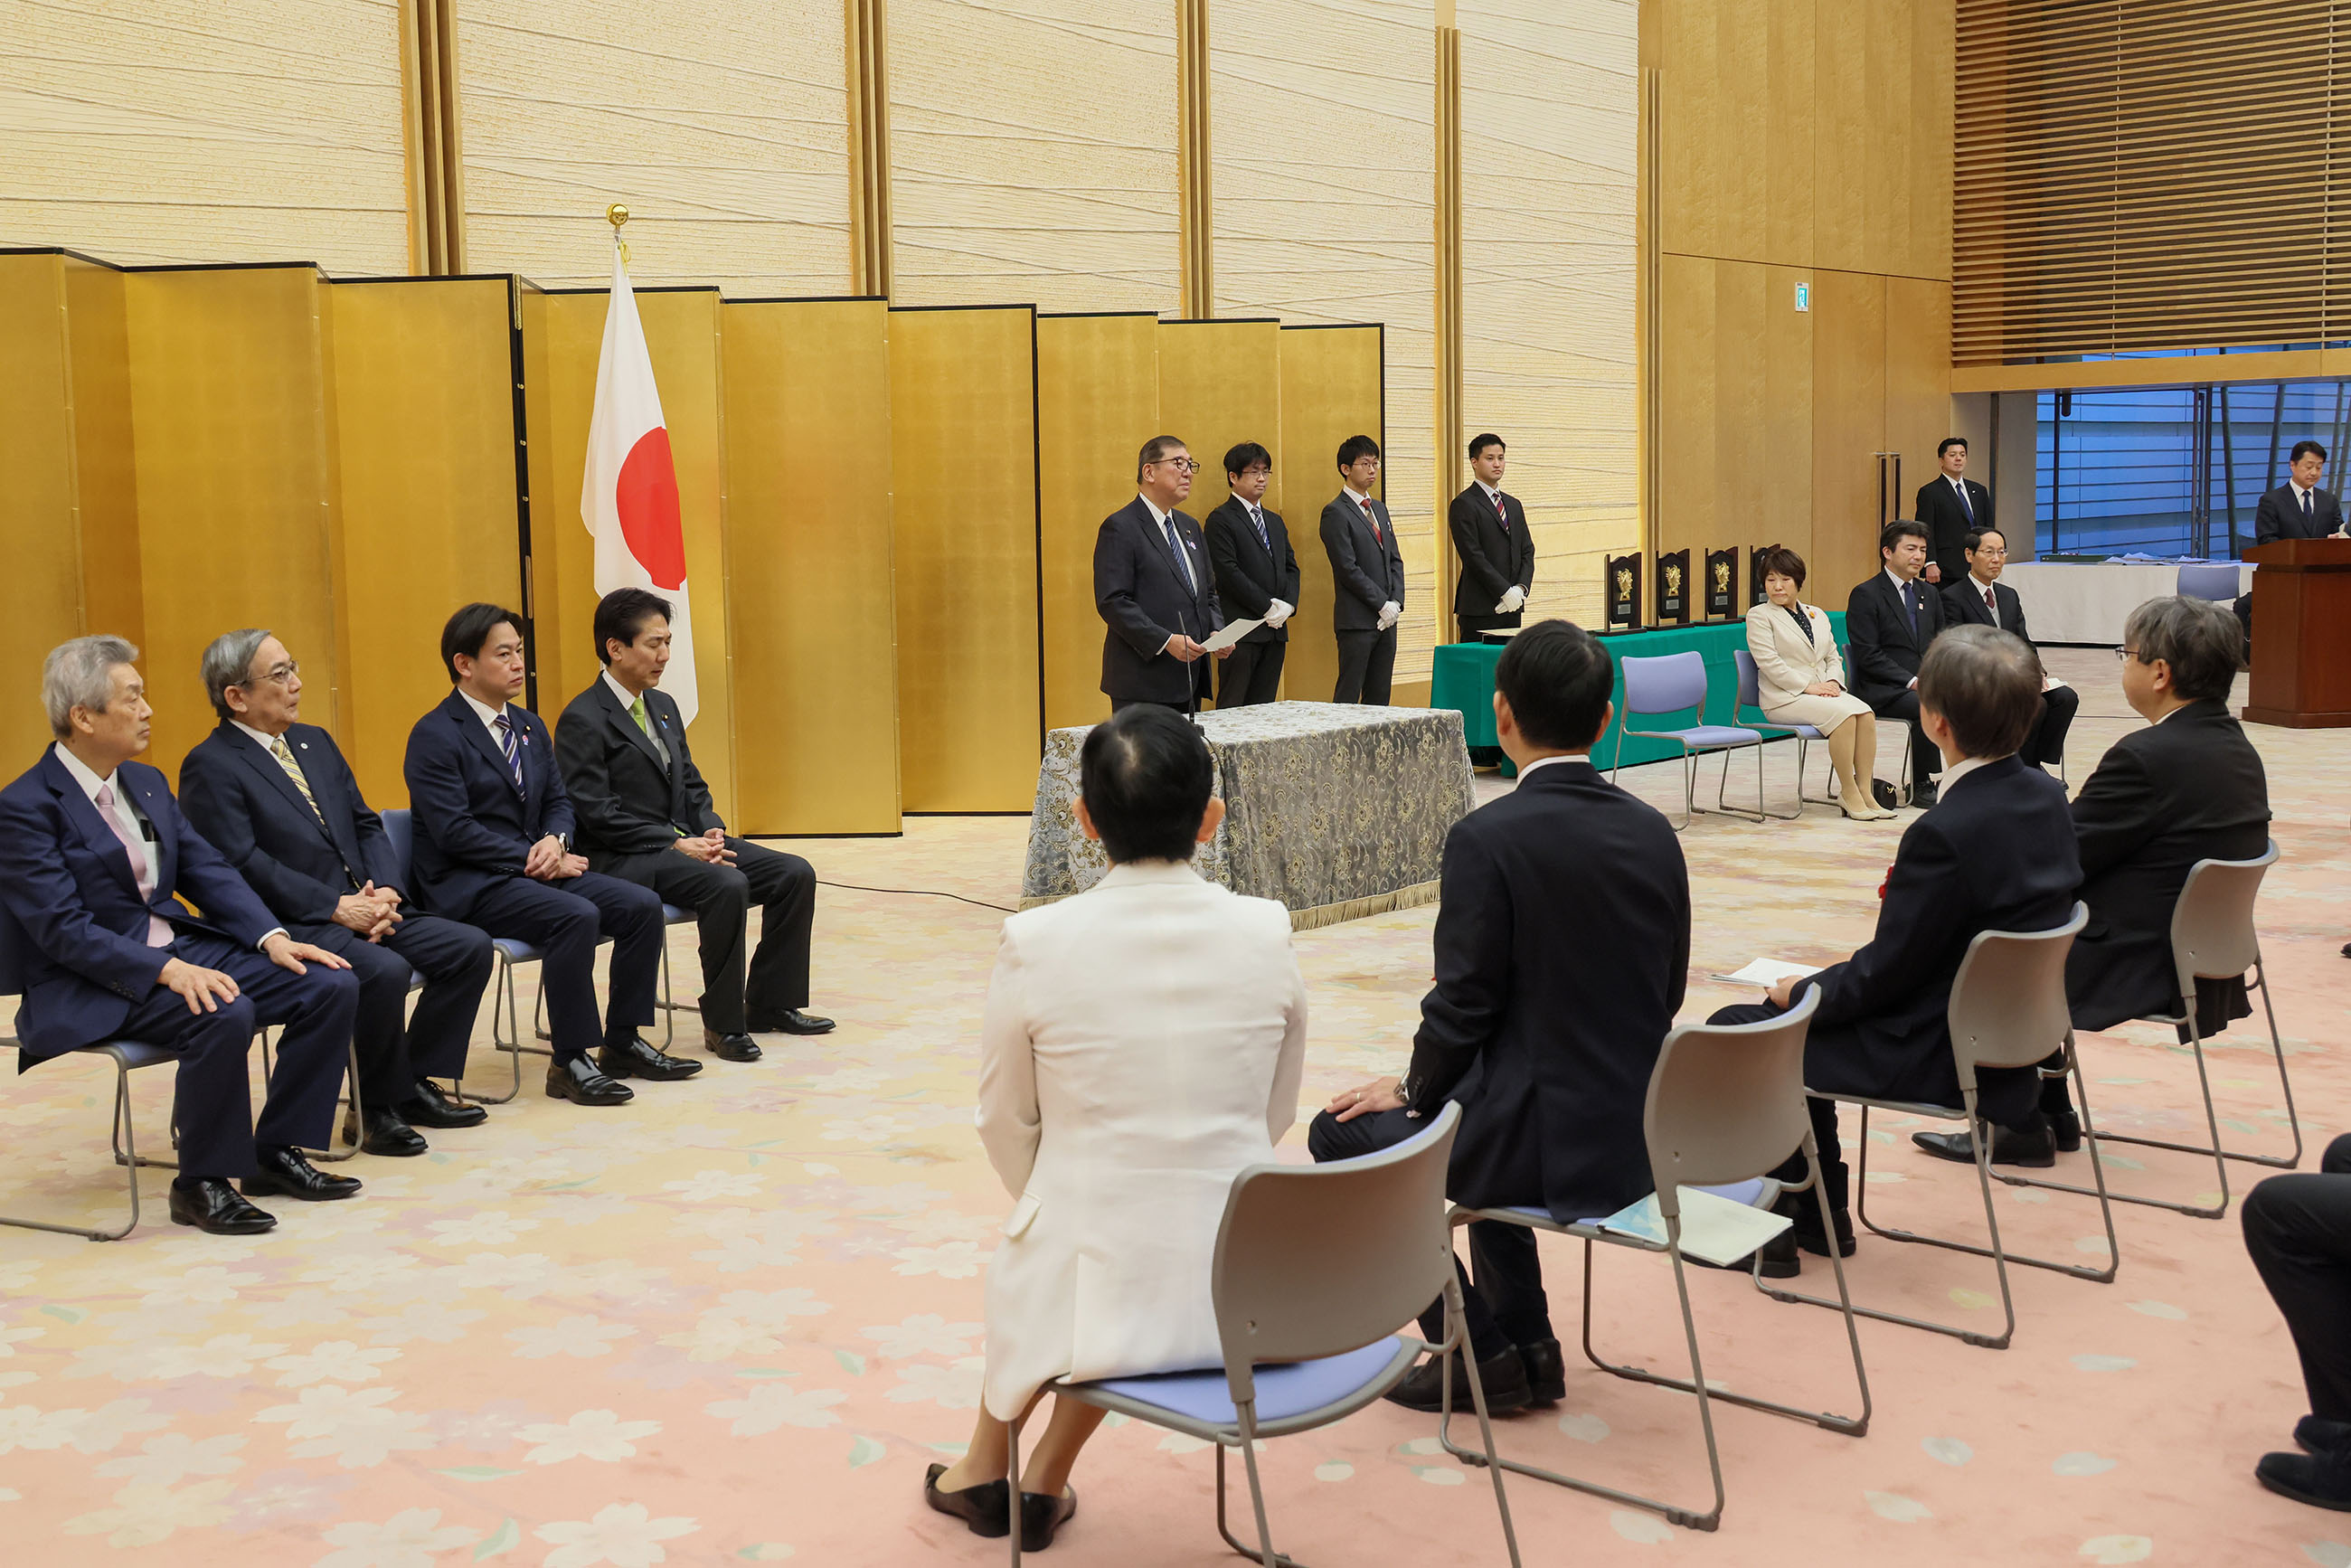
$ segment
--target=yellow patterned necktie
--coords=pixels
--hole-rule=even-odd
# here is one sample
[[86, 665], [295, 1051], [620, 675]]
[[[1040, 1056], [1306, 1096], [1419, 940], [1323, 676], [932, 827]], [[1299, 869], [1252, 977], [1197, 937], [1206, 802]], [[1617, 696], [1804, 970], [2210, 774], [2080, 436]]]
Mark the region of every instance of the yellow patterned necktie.
[[272, 738], [271, 753], [319, 821], [323, 826], [323, 818], [307, 780], [282, 735]]

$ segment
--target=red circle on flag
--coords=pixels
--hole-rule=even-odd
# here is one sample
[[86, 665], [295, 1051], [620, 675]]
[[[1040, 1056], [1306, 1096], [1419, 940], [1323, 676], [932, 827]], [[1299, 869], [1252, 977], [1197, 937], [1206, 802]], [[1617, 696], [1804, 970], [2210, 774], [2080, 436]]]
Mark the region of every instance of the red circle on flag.
[[618, 518], [626, 545], [657, 588], [674, 591], [682, 586], [685, 579], [679, 494], [667, 430], [658, 426], [639, 438], [630, 452], [617, 478], [615, 501]]

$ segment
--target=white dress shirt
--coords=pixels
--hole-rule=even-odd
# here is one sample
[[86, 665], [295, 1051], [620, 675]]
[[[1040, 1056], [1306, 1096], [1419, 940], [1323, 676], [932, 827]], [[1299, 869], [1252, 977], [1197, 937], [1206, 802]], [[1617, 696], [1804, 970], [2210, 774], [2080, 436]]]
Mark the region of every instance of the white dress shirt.
[[[635, 717], [630, 711], [635, 704], [643, 700], [642, 694], [632, 694], [611, 673], [608, 666], [601, 674], [601, 678], [619, 702], [624, 713], [630, 713], [632, 725]], [[652, 721], [652, 714], [648, 704], [647, 710], [647, 723], [642, 731], [650, 741], [665, 767], [669, 764], [669, 753]]]
[[1590, 762], [1588, 751], [1566, 754], [1555, 754], [1537, 758], [1519, 769], [1517, 779], [1521, 783], [1535, 771], [1555, 762], [1580, 761]]
[[1999, 759], [1988, 758], [1968, 758], [1946, 769], [1940, 779], [1938, 799], [1946, 799], [1956, 783], [1979, 768]]
[[[130, 800], [128, 791], [116, 782], [117, 773], [101, 779], [64, 745], [53, 742], [53, 751], [97, 810], [108, 810], [96, 799], [100, 789], [110, 787], [113, 800], [112, 813], [128, 832], [131, 842], [138, 845], [145, 862], [145, 883], [150, 888], [160, 885], [160, 849], [146, 822]], [[283, 926], [277, 926], [265, 933], [256, 944], [256, 950], [263, 947], [270, 936], [287, 934]]]
[[493, 708], [474, 697], [461, 686], [457, 688], [460, 695], [475, 713], [490, 734], [494, 741], [497, 740], [498, 726], [506, 717], [505, 707]]

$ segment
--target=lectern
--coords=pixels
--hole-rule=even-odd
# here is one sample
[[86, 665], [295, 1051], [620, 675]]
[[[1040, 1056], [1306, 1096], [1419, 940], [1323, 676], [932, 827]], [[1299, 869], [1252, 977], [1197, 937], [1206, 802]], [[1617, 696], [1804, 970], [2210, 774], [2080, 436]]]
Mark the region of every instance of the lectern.
[[2295, 727], [2351, 727], [2351, 538], [2281, 539], [2242, 552], [2260, 568], [2253, 575], [2253, 654], [2249, 703], [2241, 715], [2246, 721]]

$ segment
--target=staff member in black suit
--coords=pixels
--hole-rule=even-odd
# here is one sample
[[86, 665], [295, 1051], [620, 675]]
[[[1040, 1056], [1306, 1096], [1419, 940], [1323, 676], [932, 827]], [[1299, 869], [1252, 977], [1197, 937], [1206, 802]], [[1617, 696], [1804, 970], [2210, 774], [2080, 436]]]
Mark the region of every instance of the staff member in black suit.
[[2263, 495], [2258, 503], [2255, 520], [2255, 544], [2268, 544], [2282, 539], [2322, 538], [2345, 533], [2344, 517], [2335, 494], [2317, 488], [2329, 455], [2325, 446], [2308, 439], [2299, 441], [2291, 448], [2289, 482]]
[[[363, 1147], [373, 1155], [417, 1155], [428, 1148], [413, 1126], [467, 1127], [486, 1120], [484, 1109], [448, 1099], [432, 1078], [462, 1079], [478, 1004], [494, 965], [490, 938], [473, 927], [423, 913], [402, 899], [408, 876], [330, 733], [298, 721], [303, 684], [295, 660], [280, 641], [266, 630], [247, 628], [219, 636], [204, 652], [199, 673], [220, 722], [181, 764], [182, 800], [187, 816], [297, 936], [340, 954], [353, 967], [360, 991], [355, 1038], [360, 1066]], [[425, 980], [412, 1020], [406, 1009], [412, 970]]]
[[[413, 727], [403, 765], [413, 811], [413, 881], [423, 907], [538, 948], [553, 1056], [545, 1084], [549, 1096], [589, 1105], [617, 1104], [633, 1097], [622, 1076], [672, 1081], [697, 1073], [703, 1063], [669, 1057], [637, 1034], [653, 1021], [663, 921], [660, 898], [650, 889], [595, 873], [572, 847], [575, 819], [546, 728], [536, 715], [513, 704], [525, 682], [524, 643], [517, 614], [478, 601], [458, 611], [444, 626], [440, 650], [455, 689]], [[606, 1016], [600, 1030], [592, 964], [600, 936], [613, 939]]]
[[[185, 821], [161, 771], [131, 759], [148, 748], [151, 714], [133, 645], [116, 636], [85, 636], [55, 648], [44, 663], [41, 697], [57, 742], [0, 794], [0, 989], [22, 998], [15, 1022], [20, 1070], [93, 1043], [126, 1039], [166, 1048], [178, 1057], [173, 1104], [179, 1168], [168, 1199], [172, 1221], [217, 1234], [253, 1234], [275, 1228], [275, 1218], [246, 1199], [274, 1193], [307, 1201], [347, 1198], [361, 1189], [356, 1179], [319, 1173], [300, 1151], [327, 1145], [360, 992], [344, 959], [288, 935], [220, 854]], [[259, 1124], [252, 1119], [248, 1055], [257, 1028], [283, 1026]], [[204, 910], [199, 917], [177, 898], [183, 891]]]
[[1986, 487], [1964, 476], [1970, 451], [1964, 438], [1950, 436], [1939, 443], [1938, 454], [1939, 474], [1919, 488], [1916, 497], [1915, 517], [1930, 530], [1929, 562], [1924, 572], [1928, 582], [1949, 588], [1965, 576], [1964, 542], [1970, 534], [1994, 528], [1992, 498]]
[[1206, 538], [1221, 607], [1227, 616], [1267, 622], [1235, 645], [1219, 678], [1216, 702], [1220, 709], [1276, 701], [1286, 653], [1286, 622], [1297, 608], [1301, 573], [1282, 517], [1261, 506], [1270, 477], [1270, 454], [1258, 443], [1243, 443], [1229, 449], [1225, 460], [1230, 495], [1206, 520]]
[[[2066, 923], [2082, 877], [2063, 785], [2014, 757], [2039, 714], [2040, 665], [2032, 649], [2009, 632], [1970, 625], [1948, 632], [1926, 653], [1919, 677], [1920, 725], [1948, 765], [1942, 800], [1907, 829], [1887, 877], [1875, 935], [1849, 960], [1771, 988], [1770, 1003], [1721, 1009], [1709, 1022], [1748, 1023], [1776, 1016], [1813, 987], [1822, 994], [1806, 1041], [1804, 1081], [1809, 1090], [1947, 1105], [1961, 1103], [1946, 1017], [1950, 991], [1972, 938], [1982, 930], [2041, 931]], [[1829, 1209], [1809, 1190], [1782, 1199], [1795, 1226], [1763, 1250], [1763, 1272], [1779, 1279], [1799, 1272], [1798, 1248], [1825, 1256], [1832, 1233], [1843, 1256], [1855, 1246], [1833, 1101], [1810, 1102]], [[2051, 1137], [2038, 1109], [2037, 1071], [1986, 1069], [1979, 1080], [1979, 1106], [1989, 1122]], [[1774, 1174], [1799, 1182], [1808, 1172], [1800, 1154]]]
[[2351, 1512], [2351, 1338], [2342, 1328], [2351, 1314], [2351, 1134], [2332, 1140], [2316, 1173], [2283, 1175], [2262, 1180], [2246, 1197], [2241, 1210], [2247, 1252], [2286, 1322], [2298, 1354], [2310, 1409], [2292, 1431], [2298, 1451], [2265, 1453], [2255, 1468], [2259, 1484], [2283, 1496], [2314, 1506]]
[[[1849, 597], [1846, 632], [1854, 669], [1853, 691], [1881, 717], [1897, 718], [1911, 725], [1911, 806], [1931, 808], [1937, 797], [1932, 774], [1939, 768], [1934, 747], [1917, 729], [1920, 710], [1917, 680], [1924, 654], [1946, 622], [1943, 599], [1918, 579], [1927, 563], [1927, 529], [1917, 522], [1899, 519], [1886, 526], [1880, 537], [1882, 571], [1855, 588]], [[1873, 789], [1880, 805], [1891, 810], [1896, 803], [1891, 786], [1876, 780]]]
[[[2022, 603], [2014, 590], [1999, 581], [2008, 559], [2002, 532], [1988, 528], [1970, 535], [1965, 545], [1966, 574], [1942, 586], [1947, 624], [1980, 623], [2012, 632], [2029, 644], [2032, 643]], [[2064, 743], [2079, 705], [2079, 695], [2069, 685], [2053, 682], [2044, 674], [2042, 717], [2017, 755], [2029, 765], [2041, 766], [2058, 762], [2064, 755]]]
[[1344, 440], [1336, 455], [1343, 490], [1322, 508], [1319, 531], [1332, 566], [1334, 593], [1333, 621], [1340, 663], [1332, 702], [1388, 705], [1396, 646], [1395, 628], [1405, 595], [1403, 562], [1387, 507], [1369, 494], [1380, 473], [1381, 451], [1371, 436], [1356, 435]]
[[1523, 504], [1499, 488], [1507, 463], [1506, 444], [1499, 435], [1482, 433], [1470, 442], [1468, 451], [1474, 479], [1448, 506], [1448, 526], [1461, 565], [1454, 608], [1461, 640], [1471, 641], [1480, 630], [1519, 628], [1534, 578], [1535, 550]]
[[1224, 624], [1213, 571], [1197, 523], [1175, 508], [1190, 492], [1197, 465], [1180, 439], [1164, 435], [1147, 441], [1139, 454], [1136, 498], [1104, 520], [1098, 533], [1092, 570], [1097, 607], [1106, 624], [1101, 689], [1112, 698], [1113, 711], [1138, 702], [1151, 702], [1190, 713], [1209, 695], [1210, 678], [1202, 643]]
[[[826, 1033], [834, 1023], [806, 1012], [816, 877], [807, 860], [728, 836], [690, 750], [675, 701], [656, 689], [671, 654], [670, 602], [645, 590], [630, 588], [603, 596], [591, 623], [605, 672], [566, 707], [556, 727], [557, 755], [590, 870], [651, 888], [662, 900], [695, 910], [705, 980], [699, 1006], [707, 1046], [723, 1060], [751, 1062], [762, 1056], [754, 1032]], [[762, 940], [746, 972], [747, 915], [755, 899], [762, 907]]]
[[[1541, 1207], [1563, 1222], [1612, 1213], [1652, 1190], [1642, 1115], [1656, 1059], [1684, 996], [1690, 941], [1688, 877], [1677, 838], [1662, 814], [1602, 779], [1588, 758], [1610, 715], [1614, 662], [1594, 637], [1568, 622], [1552, 619], [1520, 632], [1497, 662], [1494, 707], [1499, 741], [1519, 769], [1517, 788], [1454, 825], [1444, 848], [1434, 988], [1426, 997], [1408, 1074], [1340, 1093], [1310, 1127], [1309, 1148], [1318, 1161], [1352, 1157], [1409, 1139], [1448, 1098], [1463, 1103], [1447, 1186], [1453, 1201], [1479, 1207]], [[1464, 1280], [1468, 1328], [1490, 1408], [1502, 1411], [1564, 1397], [1563, 1364], [1548, 1313], [1532, 1231], [1482, 1221], [1468, 1228], [1474, 1281]], [[1437, 1409], [1441, 1368], [1432, 1359], [1389, 1396], [1416, 1409]], [[1442, 1333], [1441, 1310], [1433, 1309], [1423, 1326], [1433, 1343]]]

